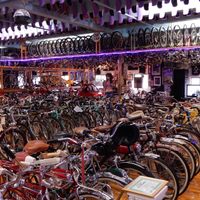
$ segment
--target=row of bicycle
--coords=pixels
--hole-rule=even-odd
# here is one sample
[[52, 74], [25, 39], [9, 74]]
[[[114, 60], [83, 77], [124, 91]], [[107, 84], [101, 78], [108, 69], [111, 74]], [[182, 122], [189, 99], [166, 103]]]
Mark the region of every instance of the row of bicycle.
[[[1, 153], [3, 157], [13, 161], [1, 161], [1, 193], [5, 199], [92, 199], [116, 199], [124, 195], [119, 188], [123, 187], [139, 175], [144, 175], [164, 179], [169, 181], [166, 199], [176, 199], [178, 195], [183, 193], [187, 188], [191, 179], [199, 172], [200, 166], [200, 138], [198, 127], [192, 126], [193, 121], [198, 120], [199, 116], [198, 101], [196, 107], [192, 108], [188, 103], [189, 109], [184, 106], [179, 104], [166, 106], [154, 105], [154, 111], [158, 114], [150, 116], [153, 112], [145, 105], [133, 105], [129, 102], [119, 104], [110, 99], [102, 100], [70, 99], [59, 102], [54, 102], [49, 99], [44, 100], [42, 96], [43, 100], [37, 99], [31, 101], [30, 105], [16, 106], [8, 110], [8, 106], [4, 106], [2, 112]], [[84, 121], [85, 109], [104, 104], [111, 110], [117, 111], [110, 123], [103, 117], [103, 123], [108, 125], [97, 124], [97, 126], [88, 126]], [[78, 115], [82, 116], [82, 121], [75, 123], [66, 133], [66, 129], [60, 130], [50, 119], [55, 119], [59, 116], [50, 111], [57, 109], [58, 111], [65, 104]], [[52, 127], [55, 132], [50, 134], [46, 137], [39, 122], [43, 122], [47, 127]], [[34, 110], [34, 117], [42, 113], [37, 124], [33, 125], [34, 120], [33, 115], [33, 107], [36, 108], [37, 101], [37, 110]], [[34, 136], [32, 139], [41, 139], [44, 141], [29, 141], [27, 144], [27, 138], [31, 139], [29, 135], [30, 129]], [[54, 115], [49, 119], [45, 117], [50, 113]], [[27, 123], [29, 126], [29, 131], [24, 131]], [[18, 122], [29, 121], [20, 125]], [[61, 117], [56, 120], [61, 122]], [[22, 113], [26, 113], [26, 116], [22, 116]], [[17, 119], [21, 113], [21, 119]], [[139, 108], [141, 111], [134, 111]], [[116, 115], [121, 112], [121, 116]], [[185, 117], [188, 119], [181, 121]], [[31, 104], [32, 108], [30, 112]]]

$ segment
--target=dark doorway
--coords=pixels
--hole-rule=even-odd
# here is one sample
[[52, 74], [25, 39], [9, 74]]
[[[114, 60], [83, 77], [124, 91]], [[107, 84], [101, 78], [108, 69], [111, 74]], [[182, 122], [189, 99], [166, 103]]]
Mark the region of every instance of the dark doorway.
[[180, 100], [184, 98], [185, 96], [185, 70], [181, 69], [179, 70], [174, 70], [173, 80], [173, 84], [172, 88], [171, 95], [174, 96], [175, 99]]

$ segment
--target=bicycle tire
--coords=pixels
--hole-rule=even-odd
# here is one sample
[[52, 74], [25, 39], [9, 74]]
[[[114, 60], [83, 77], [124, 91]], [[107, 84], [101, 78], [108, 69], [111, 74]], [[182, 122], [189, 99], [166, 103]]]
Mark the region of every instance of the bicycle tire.
[[144, 46], [145, 44], [145, 32], [143, 28], [140, 28], [138, 31], [137, 35], [138, 41], [138, 47], [140, 47], [140, 48]]
[[100, 39], [101, 45], [101, 47], [103, 51], [109, 50], [111, 46], [111, 34], [109, 33], [103, 33], [101, 36], [101, 41]]
[[57, 41], [56, 39], [55, 50], [56, 48], [56, 53], [57, 55], [61, 54], [61, 49], [60, 44], [61, 46], [61, 40], [59, 38]]
[[113, 49], [121, 49], [122, 48], [124, 43], [124, 39], [122, 33], [118, 31], [114, 31], [111, 36], [111, 45]]
[[[165, 180], [169, 181], [168, 184], [168, 190], [166, 195], [164, 199], [175, 200], [176, 200], [179, 194], [179, 189], [178, 180], [172, 169], [167, 165], [165, 163], [162, 159], [154, 157], [148, 156], [146, 156], [141, 158], [138, 160], [142, 162], [141, 163], [146, 165], [150, 170], [154, 176], [156, 178]], [[154, 163], [154, 166], [151, 164]], [[157, 169], [156, 170], [156, 171], [153, 170]], [[171, 192], [172, 189], [172, 194]]]
[[184, 25], [183, 28], [183, 44], [184, 46], [188, 45], [190, 40], [190, 36], [189, 29], [188, 30], [187, 25]]
[[83, 53], [84, 51], [84, 41], [83, 37], [78, 36], [77, 39], [77, 47], [78, 53]]
[[[98, 178], [97, 183], [99, 182], [101, 183], [108, 184], [112, 189], [114, 195], [114, 199], [118, 199], [119, 196], [123, 195], [123, 197], [125, 196], [121, 193], [123, 192], [118, 188], [122, 188], [121, 189], [125, 187], [129, 182], [126, 181], [122, 178], [124, 177], [119, 177], [115, 175], [112, 174], [111, 176], [113, 177], [107, 176], [104, 174], [102, 176], [101, 174]], [[118, 190], [115, 190], [115, 186], [116, 188]]]
[[88, 192], [82, 192], [78, 193], [78, 197], [72, 197], [73, 198], [69, 197], [69, 200], [77, 200], [77, 198], [79, 199], [90, 200], [96, 200], [94, 199], [99, 200], [114, 200], [114, 199], [106, 195], [101, 192], [101, 194], [98, 190], [98, 193], [96, 190], [96, 195], [93, 191], [93, 194], [91, 190], [90, 192], [86, 193]]
[[[129, 175], [128, 170], [132, 170], [140, 175], [146, 176], [149, 177], [154, 177], [150, 170], [149, 169], [138, 162], [132, 161], [131, 159], [131, 162], [124, 161], [120, 161], [118, 164], [118, 167], [126, 171], [128, 174]], [[128, 176], [131, 178], [134, 179], [137, 177]]]
[[[2, 138], [1, 142], [3, 142], [8, 145], [9, 145], [9, 148], [14, 152], [18, 152], [22, 151], [24, 147], [27, 142], [27, 138], [25, 137], [24, 133], [23, 133], [17, 128], [8, 128], [10, 129], [5, 130], [4, 135]], [[7, 155], [6, 156], [6, 152], [5, 154], [1, 148], [0, 149], [0, 153], [4, 159], [9, 159]]]
[[65, 54], [64, 45], [65, 40], [63, 39], [62, 38], [60, 46], [61, 54]]
[[[188, 167], [189, 167], [190, 175], [190, 181], [193, 178], [196, 170], [196, 166], [194, 158], [190, 150], [185, 144], [178, 139], [172, 139], [171, 142], [166, 142], [166, 144], [170, 145], [171, 147], [180, 153], [180, 157], [182, 154], [182, 157], [185, 161]], [[165, 142], [163, 143], [165, 144]]]
[[31, 123], [31, 129], [33, 130], [35, 137], [35, 138], [40, 139], [47, 140], [49, 137], [49, 130], [43, 121], [39, 120], [33, 120]]
[[200, 152], [196, 144], [194, 144], [190, 141], [189, 140], [189, 139], [180, 135], [175, 135], [174, 137], [179, 139], [185, 142], [190, 150], [191, 150], [193, 156], [196, 164], [196, 169], [195, 176], [200, 170]]
[[[190, 178], [190, 173], [189, 168], [186, 163], [187, 163], [181, 155], [180, 153], [169, 147], [171, 146], [167, 145], [165, 146], [167, 147], [159, 146], [157, 147], [155, 151], [168, 166], [170, 165], [170, 166], [178, 179], [179, 190], [179, 194], [182, 194], [187, 188], [189, 184]], [[172, 161], [175, 159], [176, 163]], [[179, 167], [178, 165], [179, 163]]]
[[43, 52], [44, 50], [44, 55], [47, 56], [48, 56], [48, 41], [45, 41], [44, 43]]
[[200, 152], [200, 136], [198, 132], [190, 130], [190, 129], [183, 127], [179, 127], [181, 128], [174, 128], [176, 129], [172, 130], [172, 134], [174, 133], [175, 135], [178, 134], [182, 135], [188, 138], [192, 143], [196, 144]]
[[49, 41], [48, 42], [48, 46], [47, 44], [48, 52], [49, 56], [53, 55], [52, 48], [51, 49], [52, 43], [54, 41], [51, 40]]
[[39, 44], [40, 42], [39, 40], [37, 43], [36, 41], [36, 46], [37, 56], [40, 56]]
[[52, 50], [53, 54], [53, 55], [57, 55], [56, 46], [56, 40], [54, 40], [51, 45]]
[[159, 46], [159, 29], [154, 27], [153, 27], [151, 31], [151, 35], [153, 47], [156, 48]]
[[92, 38], [92, 36], [89, 36], [87, 39], [88, 48], [90, 52], [95, 52], [95, 43]]
[[159, 30], [159, 34], [160, 40], [159, 40], [161, 48], [162, 47], [166, 47], [167, 45], [167, 32], [163, 26], [161, 26]]
[[145, 42], [145, 47], [148, 48], [152, 46], [151, 39], [151, 32], [150, 28], [145, 28], [144, 33], [145, 37], [144, 35], [144, 41], [145, 39], [144, 44]]
[[195, 24], [193, 22], [190, 27], [190, 45], [196, 45], [198, 40], [197, 33], [197, 28]]
[[174, 46], [181, 46], [183, 43], [183, 33], [179, 25], [175, 25], [172, 32], [172, 37]]
[[167, 43], [169, 47], [172, 47], [174, 45], [173, 42], [173, 30], [171, 26], [168, 26], [167, 31], [168, 41], [167, 39], [168, 42]]

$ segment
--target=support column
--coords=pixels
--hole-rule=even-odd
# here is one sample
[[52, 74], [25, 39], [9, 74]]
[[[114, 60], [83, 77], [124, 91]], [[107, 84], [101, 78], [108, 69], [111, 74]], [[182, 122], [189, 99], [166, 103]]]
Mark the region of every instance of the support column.
[[3, 89], [4, 88], [3, 83], [3, 69], [1, 67], [0, 72], [0, 89]]
[[21, 40], [20, 43], [21, 57], [21, 59], [23, 59], [27, 58], [27, 48], [25, 42], [25, 40]]
[[117, 79], [118, 91], [119, 95], [123, 94], [122, 93], [122, 88], [124, 84], [123, 72], [123, 68], [124, 58], [125, 57], [121, 56], [118, 58], [117, 64], [118, 68], [118, 81]]

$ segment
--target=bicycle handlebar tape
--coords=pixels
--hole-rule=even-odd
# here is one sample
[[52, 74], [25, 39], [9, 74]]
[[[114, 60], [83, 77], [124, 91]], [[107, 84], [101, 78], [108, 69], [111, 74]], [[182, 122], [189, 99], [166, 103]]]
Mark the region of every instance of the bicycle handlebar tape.
[[5, 152], [9, 158], [14, 159], [15, 159], [15, 154], [5, 145], [3, 145], [2, 148]]

